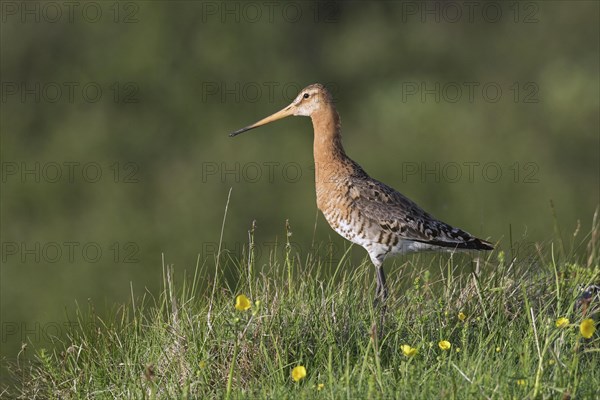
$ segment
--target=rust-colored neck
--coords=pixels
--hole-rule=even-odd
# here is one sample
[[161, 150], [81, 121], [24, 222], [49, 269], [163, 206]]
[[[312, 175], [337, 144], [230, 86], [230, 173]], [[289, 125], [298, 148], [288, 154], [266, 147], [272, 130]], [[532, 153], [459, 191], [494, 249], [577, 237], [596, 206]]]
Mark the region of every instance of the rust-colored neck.
[[316, 198], [318, 208], [325, 213], [331, 208], [329, 202], [333, 201], [331, 197], [331, 193], [335, 193], [339, 188], [339, 184], [345, 182], [348, 175], [352, 173], [352, 162], [347, 156], [342, 145], [340, 118], [332, 104], [328, 104], [327, 107], [323, 107], [316, 111], [311, 115], [314, 131], [314, 149]]
[[343, 164], [347, 157], [343, 148], [341, 138], [341, 124], [339, 116], [333, 104], [330, 103], [314, 112], [311, 116], [314, 132], [314, 145], [313, 149], [314, 155], [315, 167], [317, 171], [324, 168], [336, 168], [336, 163], [339, 168], [339, 163]]

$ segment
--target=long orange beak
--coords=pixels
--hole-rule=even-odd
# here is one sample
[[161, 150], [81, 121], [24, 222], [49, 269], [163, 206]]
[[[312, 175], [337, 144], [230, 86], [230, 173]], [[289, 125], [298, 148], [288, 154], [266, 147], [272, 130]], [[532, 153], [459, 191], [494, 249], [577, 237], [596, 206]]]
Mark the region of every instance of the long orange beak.
[[250, 130], [267, 124], [280, 119], [293, 115], [294, 109], [293, 105], [290, 105], [283, 109], [257, 122], [253, 124], [240, 129], [229, 134], [230, 137], [233, 137]]

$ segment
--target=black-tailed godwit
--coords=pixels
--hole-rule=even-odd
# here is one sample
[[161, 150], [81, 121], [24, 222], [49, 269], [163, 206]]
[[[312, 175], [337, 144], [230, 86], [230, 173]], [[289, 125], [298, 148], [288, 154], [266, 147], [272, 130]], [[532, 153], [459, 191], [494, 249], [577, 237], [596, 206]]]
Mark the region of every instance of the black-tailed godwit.
[[434, 218], [415, 203], [394, 189], [368, 175], [363, 168], [347, 156], [342, 145], [340, 119], [328, 90], [322, 84], [313, 84], [303, 89], [290, 105], [266, 118], [229, 134], [233, 136], [289, 116], [307, 116], [311, 118], [314, 131], [314, 153], [317, 205], [332, 228], [344, 238], [365, 248], [377, 270], [377, 286], [375, 300], [385, 300], [388, 294], [383, 266], [384, 259], [389, 255], [428, 250], [493, 250], [492, 244]]

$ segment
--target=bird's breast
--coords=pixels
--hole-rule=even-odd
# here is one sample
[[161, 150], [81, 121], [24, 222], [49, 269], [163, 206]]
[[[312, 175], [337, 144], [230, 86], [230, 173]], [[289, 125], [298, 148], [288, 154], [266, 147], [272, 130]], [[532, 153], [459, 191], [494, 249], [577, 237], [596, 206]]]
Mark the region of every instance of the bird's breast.
[[408, 244], [393, 230], [387, 229], [380, 222], [368, 217], [364, 211], [356, 205], [355, 200], [360, 197], [359, 189], [348, 182], [332, 182], [325, 184], [317, 185], [317, 203], [318, 207], [333, 230], [346, 239], [365, 248], [369, 253], [382, 254], [404, 252]]

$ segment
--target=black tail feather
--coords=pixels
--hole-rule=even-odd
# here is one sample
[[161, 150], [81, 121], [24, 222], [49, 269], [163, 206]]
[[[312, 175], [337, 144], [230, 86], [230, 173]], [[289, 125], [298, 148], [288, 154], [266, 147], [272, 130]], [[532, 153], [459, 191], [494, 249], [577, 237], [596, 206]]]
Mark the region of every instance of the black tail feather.
[[494, 250], [493, 244], [487, 241], [473, 237], [463, 242], [454, 242], [438, 240], [414, 240], [416, 241], [430, 245], [448, 248], [471, 250]]

